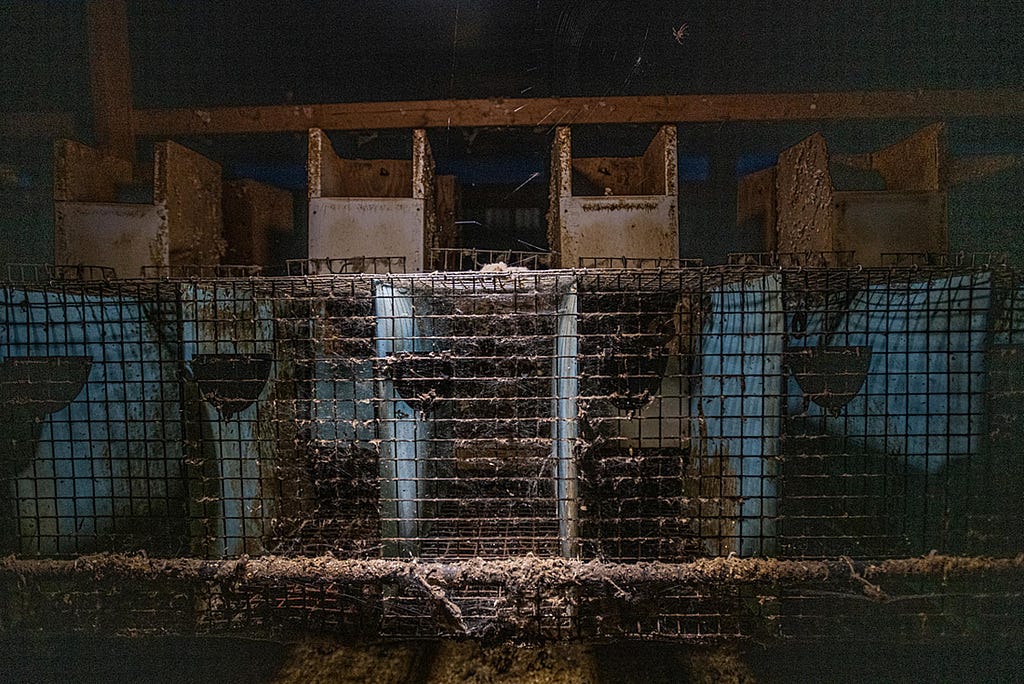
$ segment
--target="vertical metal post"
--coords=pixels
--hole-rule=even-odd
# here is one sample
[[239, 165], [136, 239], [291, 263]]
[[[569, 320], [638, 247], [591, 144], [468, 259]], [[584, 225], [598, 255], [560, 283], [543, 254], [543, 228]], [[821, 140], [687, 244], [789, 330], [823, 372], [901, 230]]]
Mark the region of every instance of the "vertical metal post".
[[[400, 396], [389, 378], [378, 374], [376, 390], [381, 401], [380, 407], [382, 500], [384, 556], [404, 556], [415, 555], [415, 540], [419, 537], [421, 482], [425, 472], [429, 434], [429, 426]], [[376, 354], [378, 358], [385, 359], [400, 351], [414, 351], [416, 333], [412, 297], [391, 285], [377, 283], [375, 287], [375, 310], [377, 322]]]
[[577, 467], [573, 452], [578, 432], [578, 345], [577, 320], [578, 298], [575, 285], [562, 298], [558, 309], [555, 354], [553, 361], [554, 410], [553, 439], [553, 455], [555, 460], [557, 509], [559, 528], [560, 552], [563, 557], [574, 558], [579, 556], [578, 529], [578, 482]]

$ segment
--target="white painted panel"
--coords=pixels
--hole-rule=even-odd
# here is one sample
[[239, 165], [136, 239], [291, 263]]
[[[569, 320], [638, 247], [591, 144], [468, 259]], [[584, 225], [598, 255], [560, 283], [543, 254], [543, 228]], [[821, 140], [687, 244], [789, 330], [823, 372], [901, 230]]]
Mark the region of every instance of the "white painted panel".
[[675, 197], [658, 195], [653, 196], [566, 197], [560, 201], [564, 231], [561, 237], [561, 262], [564, 267], [574, 268], [578, 266], [581, 257], [679, 258], [678, 223]]
[[55, 202], [55, 233], [54, 256], [56, 264], [81, 264], [114, 268], [118, 277], [130, 278], [142, 276], [142, 266], [168, 266], [168, 240], [166, 210], [162, 205]]
[[424, 267], [424, 200], [405, 198], [312, 198], [309, 203], [309, 259], [394, 256], [405, 256], [407, 272], [422, 271]]

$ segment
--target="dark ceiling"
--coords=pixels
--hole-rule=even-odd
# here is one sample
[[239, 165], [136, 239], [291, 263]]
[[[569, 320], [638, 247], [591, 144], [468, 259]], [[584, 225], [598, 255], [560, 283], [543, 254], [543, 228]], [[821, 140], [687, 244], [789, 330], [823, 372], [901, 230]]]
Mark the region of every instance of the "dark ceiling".
[[[128, 0], [129, 26], [136, 106], [149, 107], [520, 96], [833, 90], [845, 89], [1014, 87], [1024, 85], [1024, 3], [916, 0], [823, 2], [612, 0], [404, 0], [349, 2]], [[77, 109], [87, 100], [83, 2], [49, 0], [5, 0], [0, 6], [0, 75], [4, 109]], [[672, 35], [683, 23], [687, 28], [681, 40]]]

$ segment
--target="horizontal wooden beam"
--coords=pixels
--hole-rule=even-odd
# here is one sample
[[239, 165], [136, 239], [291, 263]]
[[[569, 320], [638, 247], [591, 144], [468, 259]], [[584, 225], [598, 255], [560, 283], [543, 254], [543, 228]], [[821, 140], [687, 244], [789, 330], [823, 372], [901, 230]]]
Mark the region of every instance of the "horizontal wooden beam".
[[134, 111], [135, 133], [145, 136], [287, 132], [319, 128], [329, 130], [348, 130], [414, 128], [537, 126], [549, 127], [562, 124], [657, 123], [821, 121], [851, 119], [929, 119], [1016, 116], [1024, 115], [1024, 91], [955, 91], [946, 90], [765, 94], [641, 96], [632, 97], [451, 100], [208, 108], [152, 109]]
[[74, 119], [71, 114], [64, 112], [8, 112], [0, 114], [0, 138], [66, 137], [74, 137], [75, 131]]

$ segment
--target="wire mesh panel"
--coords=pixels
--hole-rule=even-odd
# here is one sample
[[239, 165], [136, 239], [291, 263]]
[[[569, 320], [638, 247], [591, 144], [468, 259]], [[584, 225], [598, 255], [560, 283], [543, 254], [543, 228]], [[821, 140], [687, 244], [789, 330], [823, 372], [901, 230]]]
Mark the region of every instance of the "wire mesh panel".
[[405, 256], [360, 256], [359, 257], [331, 258], [289, 259], [286, 264], [287, 276], [369, 273], [379, 274], [398, 273], [404, 273], [406, 269]]
[[173, 324], [173, 289], [121, 283], [102, 287], [56, 282], [47, 286], [10, 284], [0, 290], [2, 329], [0, 336], [0, 428], [3, 432], [2, 490], [4, 551], [52, 556], [71, 555], [93, 551], [149, 549], [152, 553], [183, 554], [185, 523], [184, 445], [176, 371], [178, 355]]
[[618, 270], [651, 269], [672, 269], [693, 268], [701, 266], [704, 262], [700, 259], [658, 258], [648, 257], [593, 257], [581, 256], [578, 260], [579, 267], [586, 269], [614, 269]]
[[[188, 593], [192, 626], [213, 632], [246, 626], [402, 636], [485, 635], [606, 638], [821, 635], [890, 622], [911, 630], [916, 615], [947, 635], [990, 624], [1011, 633], [1020, 596], [1011, 578], [1024, 545], [1024, 455], [1022, 451], [1024, 288], [1017, 273], [1002, 267], [785, 268], [735, 264], [718, 268], [558, 270], [138, 280], [9, 282], [1, 288], [0, 368], [2, 545], [17, 571], [75, 573], [82, 568], [160, 575], [171, 587], [103, 589], [159, 613]], [[163, 560], [118, 564], [80, 565], [84, 553], [138, 551]], [[83, 617], [101, 589], [87, 583], [66, 595]], [[27, 566], [31, 557], [68, 558], [76, 565]], [[992, 570], [982, 556], [1004, 557], [1013, 567]], [[14, 602], [10, 610], [30, 621], [30, 606]], [[961, 559], [936, 566], [930, 551]], [[48, 596], [45, 579], [29, 591]]]
[[506, 275], [381, 281], [375, 285], [379, 379], [381, 452], [387, 536], [399, 540], [395, 552], [430, 557], [505, 556], [526, 553], [557, 554], [559, 539], [553, 447], [553, 371], [559, 301], [573, 282], [570, 276], [543, 277], [525, 272]]
[[[873, 557], [925, 553], [933, 549], [959, 553], [996, 553], [1021, 546], [1019, 532], [1010, 520], [1019, 509], [1014, 497], [999, 496], [993, 480], [1011, 481], [1020, 492], [1021, 462], [992, 447], [993, 428], [1009, 397], [995, 406], [986, 397], [997, 391], [1015, 395], [1013, 379], [991, 364], [1010, 353], [991, 343], [1009, 335], [1016, 323], [992, 319], [1015, 289], [999, 272], [906, 269], [853, 272], [790, 273], [786, 276], [787, 320], [787, 396], [784, 429], [783, 553], [816, 556], [839, 554]], [[1007, 517], [981, 525], [980, 513], [996, 506]], [[1009, 546], [996, 542], [995, 529], [1015, 540]]]
[[473, 271], [489, 268], [493, 270], [505, 266], [512, 268], [524, 268], [535, 270], [551, 268], [554, 256], [551, 252], [511, 250], [496, 250], [449, 248], [435, 248], [430, 252], [437, 270], [446, 271]]

